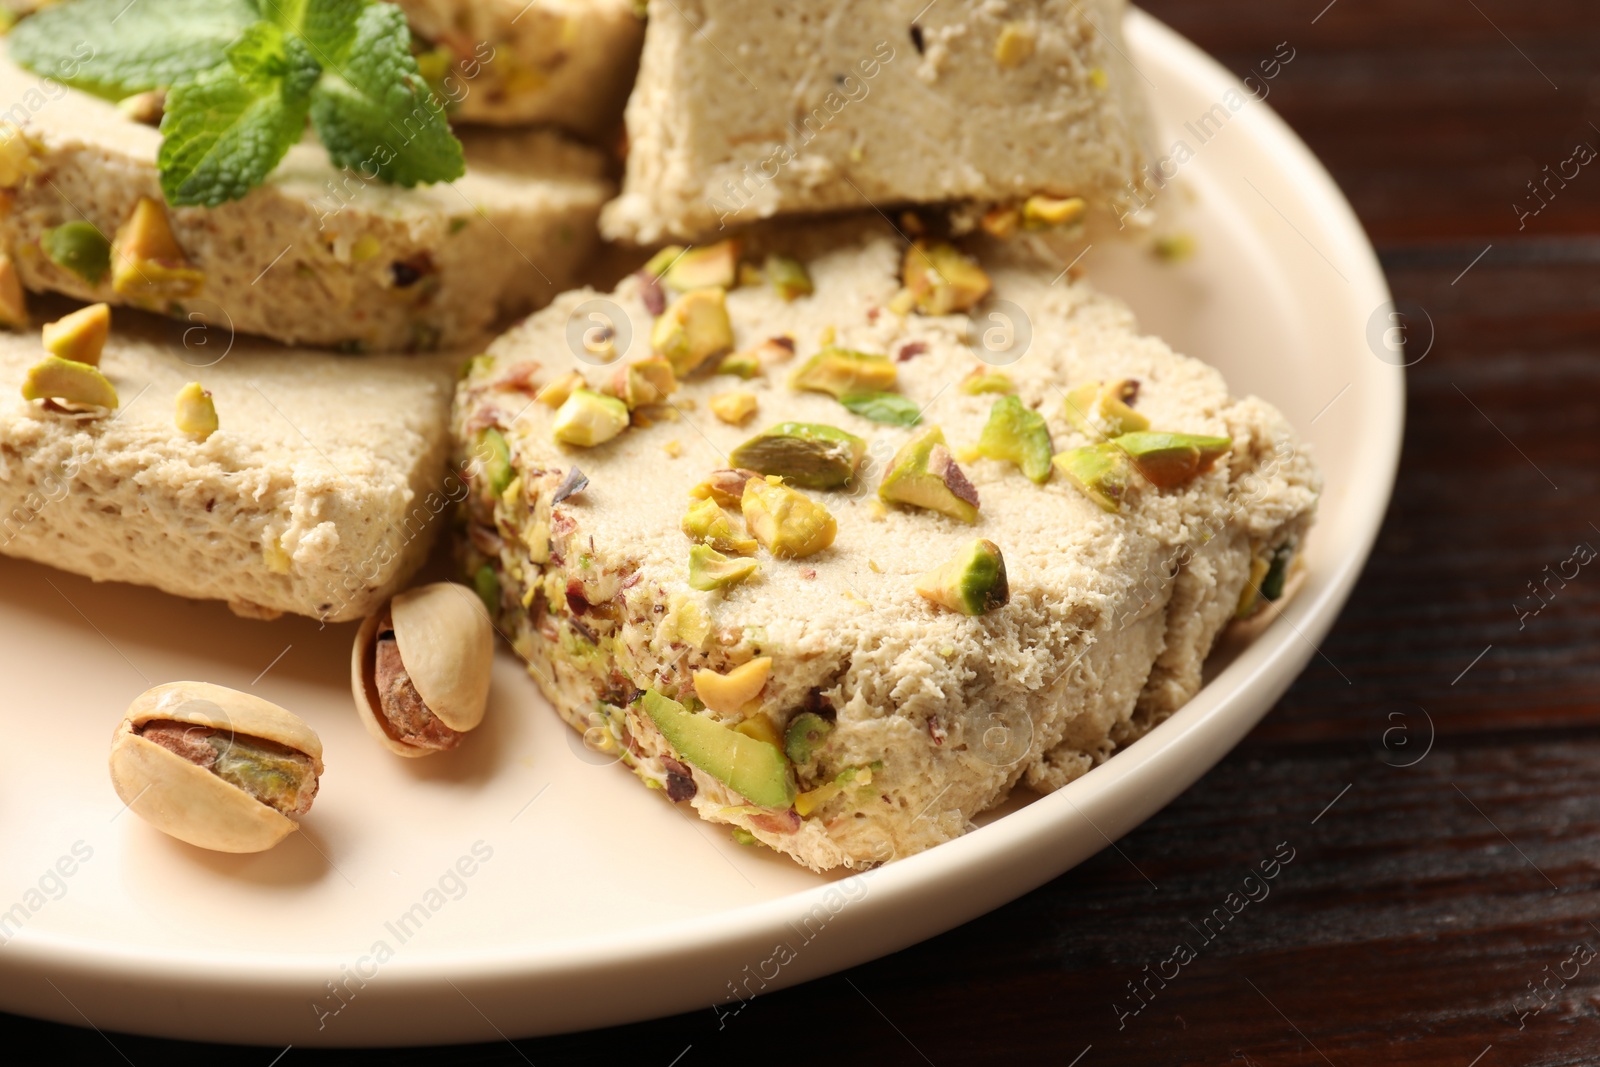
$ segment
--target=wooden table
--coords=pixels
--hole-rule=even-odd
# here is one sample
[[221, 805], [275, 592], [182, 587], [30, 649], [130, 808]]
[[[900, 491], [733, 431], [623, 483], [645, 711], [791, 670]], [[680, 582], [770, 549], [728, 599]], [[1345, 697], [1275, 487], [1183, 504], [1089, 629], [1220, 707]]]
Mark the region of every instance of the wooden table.
[[[1147, 7], [1242, 75], [1286, 40], [1297, 52], [1269, 98], [1331, 169], [1372, 235], [1403, 309], [1411, 300], [1431, 315], [1434, 347], [1411, 371], [1406, 451], [1392, 510], [1364, 578], [1324, 651], [1273, 713], [1231, 756], [1162, 813], [1089, 862], [1017, 902], [951, 933], [851, 972], [759, 998], [721, 1029], [712, 1010], [596, 1033], [443, 1051], [359, 1055], [291, 1050], [276, 1062], [677, 1064], [806, 1062], [1233, 1065], [1396, 1064], [1445, 1067], [1600, 1064], [1600, 567], [1579, 565], [1600, 537], [1600, 164], [1585, 167], [1534, 216], [1526, 183], [1569, 159], [1580, 140], [1600, 149], [1600, 7], [1587, 0], [1250, 0], [1149, 0]], [[222, 1051], [7, 1019], [4, 1038], [41, 1042], [68, 1062], [203, 1063]], [[1245, 877], [1273, 856], [1292, 856], [1263, 891]], [[281, 1050], [230, 1050], [234, 1063], [268, 1065]], [[1180, 942], [1195, 952], [1181, 968], [1171, 961]]]

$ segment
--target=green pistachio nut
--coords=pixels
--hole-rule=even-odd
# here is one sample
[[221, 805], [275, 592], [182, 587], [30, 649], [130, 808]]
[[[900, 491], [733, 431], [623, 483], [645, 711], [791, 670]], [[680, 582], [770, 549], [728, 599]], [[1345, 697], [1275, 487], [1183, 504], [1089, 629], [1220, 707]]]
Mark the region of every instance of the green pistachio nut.
[[1141, 431], [1122, 434], [1111, 441], [1132, 459], [1141, 474], [1157, 488], [1166, 489], [1181, 487], [1212, 468], [1219, 459], [1228, 454], [1231, 448], [1231, 439], [1227, 437]]
[[787, 809], [794, 801], [796, 790], [791, 768], [784, 754], [777, 746], [735, 731], [707, 715], [691, 712], [683, 705], [651, 689], [643, 692], [640, 706], [679, 758], [725, 785], [757, 806], [774, 809]]
[[687, 291], [663, 311], [653, 325], [651, 335], [652, 351], [669, 362], [677, 378], [685, 378], [707, 360], [731, 351], [734, 341], [731, 323], [727, 313], [725, 292], [720, 286]]
[[692, 540], [709, 546], [719, 552], [745, 556], [754, 555], [759, 543], [753, 538], [738, 536], [727, 514], [715, 499], [707, 497], [695, 501], [686, 513], [681, 523], [682, 532]]
[[920, 238], [906, 250], [903, 265], [903, 282], [913, 306], [926, 315], [945, 315], [968, 311], [991, 291], [992, 283], [988, 276], [976, 262], [947, 243]]
[[98, 286], [111, 268], [111, 244], [100, 230], [87, 221], [77, 220], [44, 231], [40, 239], [40, 246], [47, 258], [56, 265], [77, 275], [90, 286]]
[[1109, 441], [1098, 444], [1078, 447], [1055, 456], [1052, 461], [1057, 470], [1086, 496], [1107, 512], [1119, 512], [1127, 498], [1137, 477], [1135, 469], [1126, 454]]
[[620, 399], [577, 387], [555, 413], [551, 432], [557, 442], [578, 447], [592, 447], [616, 437], [626, 429], [630, 420], [628, 408]]
[[1114, 381], [1093, 381], [1082, 384], [1068, 393], [1064, 413], [1069, 424], [1089, 438], [1097, 441], [1127, 433], [1143, 431], [1149, 428], [1149, 420], [1133, 410], [1141, 386], [1137, 380], [1125, 379]]
[[755, 559], [726, 556], [707, 544], [696, 544], [690, 549], [689, 570], [689, 586], [700, 591], [711, 591], [736, 585], [752, 576], [759, 568]]
[[860, 438], [834, 427], [823, 424], [784, 422], [771, 427], [737, 447], [728, 457], [733, 467], [753, 470], [766, 475], [778, 475], [792, 485], [813, 489], [830, 489], [847, 485], [854, 477], [865, 453], [865, 442]]
[[829, 346], [819, 351], [795, 372], [790, 379], [791, 386], [797, 390], [824, 392], [837, 398], [849, 393], [868, 391], [890, 391], [897, 385], [897, 372], [894, 362], [886, 356], [860, 352]]
[[1025, 406], [1017, 396], [1006, 396], [995, 402], [975, 450], [978, 455], [997, 460], [1014, 463], [1032, 481], [1042, 484], [1050, 478], [1052, 453], [1050, 437], [1044, 417]]
[[811, 761], [817, 749], [821, 747], [835, 725], [814, 712], [802, 712], [792, 720], [785, 731], [784, 746], [786, 755], [796, 765], [804, 765]]
[[878, 491], [879, 497], [884, 501], [929, 509], [967, 523], [975, 522], [978, 516], [979, 500], [977, 491], [956, 463], [947, 446], [941, 428], [930, 424], [912, 436], [894, 455]]
[[963, 548], [956, 556], [923, 575], [915, 585], [916, 592], [937, 605], [970, 616], [982, 615], [1005, 605], [1009, 599], [1009, 587], [1003, 555], [995, 543], [986, 539], [975, 539]]
[[22, 396], [27, 400], [54, 400], [76, 405], [116, 409], [120, 403], [113, 384], [96, 367], [51, 355], [30, 368], [22, 388]]
[[801, 558], [823, 550], [833, 543], [837, 533], [837, 522], [826, 509], [795, 489], [760, 478], [751, 478], [745, 485], [741, 501], [741, 508], [748, 531], [773, 555], [780, 558]]
[[783, 300], [792, 301], [801, 296], [808, 296], [814, 294], [814, 285], [805, 265], [798, 260], [790, 257], [773, 254], [767, 257], [764, 264], [766, 276]]

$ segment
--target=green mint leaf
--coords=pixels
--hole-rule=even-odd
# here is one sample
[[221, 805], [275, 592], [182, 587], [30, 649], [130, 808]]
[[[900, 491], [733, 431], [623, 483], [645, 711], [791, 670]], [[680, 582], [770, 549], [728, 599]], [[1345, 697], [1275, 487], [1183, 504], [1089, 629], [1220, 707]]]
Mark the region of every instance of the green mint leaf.
[[124, 0], [69, 0], [26, 17], [6, 36], [10, 55], [21, 67], [71, 86], [112, 100], [190, 79], [222, 64], [227, 46], [260, 17], [249, 0]]
[[266, 95], [281, 87], [286, 100], [305, 100], [322, 72], [320, 67], [304, 40], [289, 36], [271, 22], [261, 21], [248, 28], [227, 51], [228, 62], [248, 89], [259, 95]]
[[909, 398], [895, 393], [867, 391], [845, 393], [839, 398], [842, 405], [855, 414], [878, 423], [908, 427], [918, 425], [921, 419], [919, 406]]
[[355, 41], [357, 21], [369, 0], [260, 0], [263, 16], [283, 30], [303, 38], [317, 61], [325, 68], [342, 64]]
[[354, 41], [337, 62], [328, 64], [311, 97], [310, 118], [332, 161], [362, 175], [405, 186], [455, 180], [465, 172], [462, 146], [450, 131], [444, 105], [422, 78], [410, 49], [410, 35], [403, 12], [390, 3], [374, 2], [364, 7], [356, 21]]
[[[282, 38], [285, 75], [269, 79], [251, 65], [261, 60], [263, 53], [257, 45], [248, 46], [231, 62], [170, 90], [161, 129], [163, 137], [158, 159], [162, 191], [170, 204], [212, 206], [242, 197], [264, 181], [304, 131], [314, 74], [306, 80], [307, 63], [315, 67], [302, 43], [294, 38]], [[242, 61], [251, 72], [244, 75], [231, 64]]]

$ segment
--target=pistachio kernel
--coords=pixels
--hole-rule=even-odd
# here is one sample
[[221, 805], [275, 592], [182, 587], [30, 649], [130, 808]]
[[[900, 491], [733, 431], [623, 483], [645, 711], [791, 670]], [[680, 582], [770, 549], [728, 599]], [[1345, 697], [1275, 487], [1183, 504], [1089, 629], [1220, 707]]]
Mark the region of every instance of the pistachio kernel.
[[1005, 605], [1009, 599], [1009, 587], [1003, 555], [995, 543], [986, 539], [975, 539], [963, 548], [956, 556], [923, 575], [916, 583], [915, 590], [919, 595], [944, 608], [971, 616], [983, 615]]
[[1228, 437], [1172, 433], [1141, 432], [1123, 433], [1111, 441], [1132, 459], [1141, 474], [1159, 489], [1178, 488], [1211, 469], [1219, 459], [1229, 453], [1232, 443]]
[[837, 522], [826, 509], [795, 489], [763, 479], [750, 479], [744, 486], [741, 507], [748, 531], [773, 555], [780, 558], [801, 558], [823, 550], [833, 543], [837, 533]]
[[203, 389], [199, 382], [189, 382], [177, 394], [175, 409], [175, 424], [180, 431], [205, 441], [220, 427], [212, 393]]
[[539, 389], [535, 396], [537, 401], [553, 409], [559, 409], [575, 389], [589, 388], [582, 374], [572, 371], [557, 378]]
[[942, 431], [938, 426], [929, 425], [909, 438], [894, 455], [878, 491], [879, 498], [887, 502], [926, 508], [968, 523], [975, 522], [978, 516], [979, 500], [977, 491], [956, 463], [946, 444]]
[[1055, 456], [1052, 461], [1054, 466], [1081, 492], [1105, 511], [1115, 513], [1120, 511], [1135, 482], [1137, 474], [1126, 454], [1109, 441], [1075, 448]]
[[1063, 412], [1069, 424], [1089, 438], [1099, 440], [1148, 429], [1150, 424], [1147, 418], [1133, 409], [1140, 391], [1140, 382], [1134, 378], [1112, 381], [1093, 381], [1077, 386], [1068, 393]]
[[1025, 406], [1017, 396], [1004, 396], [995, 402], [975, 450], [976, 455], [1015, 464], [1032, 481], [1041, 484], [1050, 478], [1052, 456], [1050, 436], [1044, 417]]
[[1022, 205], [1022, 217], [1024, 225], [1029, 229], [1041, 229], [1065, 227], [1081, 220], [1087, 211], [1087, 205], [1083, 197], [1055, 197], [1044, 195], [1035, 195], [1027, 198]]
[[22, 388], [22, 396], [27, 400], [53, 400], [75, 405], [115, 409], [119, 403], [115, 388], [97, 367], [65, 359], [52, 355], [30, 368]]
[[592, 447], [614, 438], [629, 426], [629, 414], [626, 406], [621, 400], [585, 389], [574, 389], [555, 414], [552, 426], [552, 435], [560, 443], [580, 447]]
[[669, 362], [678, 378], [685, 378], [707, 360], [730, 351], [734, 343], [732, 327], [727, 311], [725, 291], [718, 286], [686, 292], [665, 309], [655, 322], [651, 332], [652, 351]]
[[988, 276], [976, 262], [947, 243], [919, 239], [906, 249], [903, 264], [903, 283], [908, 291], [911, 305], [924, 314], [936, 316], [964, 312], [972, 308], [990, 292], [992, 284]]
[[814, 294], [814, 284], [804, 264], [798, 260], [791, 257], [774, 254], [767, 257], [765, 263], [765, 274], [781, 298], [786, 301], [792, 301], [802, 296], [808, 296]]
[[822, 392], [837, 398], [848, 393], [867, 391], [890, 391], [897, 385], [897, 369], [894, 362], [887, 356], [854, 351], [827, 345], [795, 371], [790, 380], [791, 387], [799, 390]]
[[174, 236], [165, 210], [160, 202], [150, 197], [140, 197], [133, 212], [118, 230], [111, 247], [113, 290], [119, 294], [138, 299], [182, 299], [196, 296], [202, 289], [205, 274], [192, 266]]
[[26, 329], [29, 323], [25, 294], [15, 265], [10, 256], [0, 252], [0, 327], [11, 329]]
[[87, 221], [76, 220], [44, 231], [40, 238], [40, 247], [48, 259], [57, 266], [77, 275], [90, 286], [98, 286], [111, 269], [111, 244], [100, 230]]
[[749, 420], [755, 413], [758, 407], [757, 396], [747, 391], [737, 390], [717, 394], [709, 399], [708, 406], [712, 412], [720, 421], [732, 425], [740, 425]]
[[688, 509], [680, 525], [681, 531], [693, 541], [706, 544], [719, 552], [745, 556], [754, 555], [759, 544], [754, 538], [739, 536], [735, 531], [731, 521], [715, 499], [700, 499]]
[[104, 345], [109, 335], [111, 315], [109, 306], [103, 302], [84, 307], [42, 327], [42, 343], [46, 350], [63, 359], [94, 366], [99, 366]]
[[777, 475], [793, 485], [814, 489], [830, 489], [846, 485], [853, 479], [865, 453], [865, 443], [861, 438], [825, 424], [785, 422], [771, 427], [737, 447], [729, 456], [729, 461], [738, 467], [753, 470], [766, 475]]
[[738, 584], [753, 575], [759, 567], [757, 561], [750, 558], [729, 557], [704, 544], [697, 544], [690, 549], [689, 580], [690, 587], [699, 591], [712, 591]]

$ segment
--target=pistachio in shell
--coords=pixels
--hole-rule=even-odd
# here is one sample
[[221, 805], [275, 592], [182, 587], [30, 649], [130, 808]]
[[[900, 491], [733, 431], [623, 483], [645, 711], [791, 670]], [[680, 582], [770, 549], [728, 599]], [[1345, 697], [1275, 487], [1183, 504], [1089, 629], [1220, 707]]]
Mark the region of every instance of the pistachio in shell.
[[493, 627], [482, 600], [468, 587], [441, 581], [404, 592], [362, 623], [352, 650], [352, 687], [357, 709], [370, 734], [391, 751], [406, 757], [419, 757], [456, 748], [464, 734], [478, 726], [486, 709], [493, 655]]
[[305, 722], [287, 711], [258, 697], [208, 683], [181, 681], [157, 686], [138, 696], [113, 734], [109, 771], [118, 796], [136, 814], [162, 832], [196, 846], [221, 852], [250, 853], [268, 850], [299, 827], [296, 818], [310, 810], [323, 768], [321, 740]]

